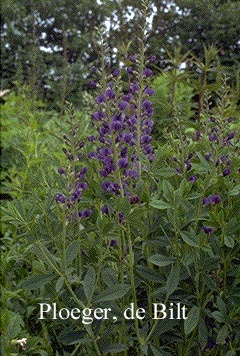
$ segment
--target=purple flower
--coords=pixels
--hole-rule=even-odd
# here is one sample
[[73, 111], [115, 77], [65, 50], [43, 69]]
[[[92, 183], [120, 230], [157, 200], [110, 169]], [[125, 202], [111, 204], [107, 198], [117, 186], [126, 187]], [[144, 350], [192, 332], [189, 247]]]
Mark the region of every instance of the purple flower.
[[208, 161], [210, 161], [210, 159], [212, 155], [210, 152], [209, 154], [205, 154], [205, 159]]
[[221, 203], [221, 198], [220, 196], [215, 194], [216, 195], [212, 195], [207, 198], [205, 198], [207, 197], [203, 198], [203, 205], [212, 204], [217, 204]]
[[230, 175], [231, 171], [231, 169], [230, 168], [226, 168], [223, 172], [223, 177], [225, 177], [229, 175]]
[[130, 101], [133, 99], [133, 96], [130, 92], [129, 94], [125, 94], [122, 96], [122, 100], [125, 101], [129, 102]]
[[89, 88], [94, 89], [96, 89], [97, 85], [96, 84], [93, 80], [89, 80], [88, 83]]
[[128, 170], [126, 173], [127, 176], [131, 178], [136, 179], [138, 178], [138, 174], [137, 170]]
[[59, 167], [58, 169], [58, 173], [62, 175], [63, 174], [66, 172], [64, 168], [63, 167]]
[[210, 142], [214, 142], [218, 141], [217, 135], [215, 134], [210, 134], [208, 135]]
[[65, 203], [65, 198], [63, 194], [58, 193], [57, 195], [56, 193], [55, 199], [57, 203]]
[[115, 99], [115, 93], [113, 89], [107, 89], [105, 93], [105, 95], [107, 99], [111, 100]]
[[127, 168], [128, 164], [128, 159], [126, 158], [121, 158], [117, 161], [117, 165], [121, 168], [123, 169]]
[[157, 56], [153, 55], [149, 58], [149, 63], [155, 63], [156, 59], [156, 57]]
[[110, 129], [114, 131], [118, 131], [122, 129], [122, 122], [118, 120], [115, 121], [114, 120], [110, 126]]
[[130, 202], [130, 204], [135, 204], [139, 202], [139, 197], [136, 195], [132, 196], [131, 196], [129, 200]]
[[191, 169], [192, 165], [187, 159], [185, 162], [185, 167], [186, 171], [189, 171]]
[[204, 226], [201, 227], [201, 228], [204, 232], [204, 233], [209, 235], [213, 233], [213, 228]]
[[113, 77], [115, 77], [119, 76], [120, 72], [120, 69], [115, 69], [113, 72]]
[[228, 123], [229, 123], [233, 122], [233, 118], [231, 117], [230, 117], [227, 119]]
[[110, 246], [113, 247], [118, 245], [118, 241], [116, 240], [111, 240], [110, 242]]
[[214, 123], [216, 122], [215, 118], [214, 117], [210, 117], [210, 121]]
[[149, 117], [150, 116], [153, 114], [153, 107], [152, 102], [151, 102], [147, 100], [143, 100], [142, 105], [142, 109], [146, 111]]
[[96, 140], [95, 136], [91, 135], [88, 136], [88, 141], [91, 142], [95, 142]]
[[151, 142], [152, 138], [151, 136], [147, 135], [142, 135], [140, 141], [141, 139], [141, 144], [147, 144]]
[[100, 111], [95, 112], [92, 114], [92, 118], [97, 121], [103, 120], [102, 119], [106, 116], [104, 112], [100, 110]]
[[76, 184], [76, 188], [83, 191], [87, 189], [88, 185], [86, 182], [77, 182]]
[[213, 195], [209, 197], [211, 203], [213, 204], [217, 204], [221, 203], [221, 197], [218, 195]]
[[79, 211], [78, 214], [80, 218], [89, 218], [92, 214], [92, 210], [88, 209], [84, 209], [83, 211]]
[[93, 66], [91, 69], [94, 74], [98, 71], [97, 70], [96, 66]]
[[105, 94], [102, 94], [98, 96], [97, 97], [95, 101], [97, 104], [100, 104], [105, 102], [106, 100], [105, 96], [103, 95]]
[[151, 96], [153, 96], [155, 94], [155, 90], [152, 88], [148, 86], [144, 89], [144, 94]]
[[151, 77], [153, 74], [152, 70], [149, 68], [145, 68], [143, 71], [143, 75], [146, 77]]
[[136, 57], [132, 55], [128, 55], [128, 59], [133, 63], [136, 63]]
[[103, 214], [109, 214], [109, 209], [107, 205], [103, 205], [105, 206], [102, 206], [101, 210]]
[[87, 172], [87, 167], [83, 167], [80, 172], [79, 177], [80, 179], [84, 178], [84, 177]]
[[121, 225], [124, 221], [125, 217], [124, 218], [124, 213], [123, 212], [119, 212], [118, 216], [119, 220], [119, 222]]
[[96, 152], [89, 152], [88, 155], [87, 155], [89, 159], [97, 158], [95, 157], [97, 156]]
[[198, 176], [196, 175], [192, 175], [194, 176], [190, 176], [188, 180], [191, 182], [196, 182], [198, 178]]
[[227, 139], [228, 141], [234, 138], [235, 134], [235, 132], [231, 132], [228, 136]]
[[133, 139], [133, 134], [131, 133], [124, 133], [122, 139], [125, 143], [131, 143]]
[[125, 110], [128, 105], [128, 102], [126, 101], [120, 101], [118, 104], [118, 108], [121, 110]]
[[127, 72], [129, 75], [133, 75], [134, 71], [132, 67], [127, 67]]
[[105, 194], [111, 193], [113, 190], [113, 186], [112, 182], [108, 181], [104, 181], [106, 182], [103, 182], [101, 186], [102, 186], [102, 188]]
[[140, 89], [138, 84], [136, 83], [131, 83], [130, 86], [130, 93], [134, 94], [138, 92], [139, 90]]

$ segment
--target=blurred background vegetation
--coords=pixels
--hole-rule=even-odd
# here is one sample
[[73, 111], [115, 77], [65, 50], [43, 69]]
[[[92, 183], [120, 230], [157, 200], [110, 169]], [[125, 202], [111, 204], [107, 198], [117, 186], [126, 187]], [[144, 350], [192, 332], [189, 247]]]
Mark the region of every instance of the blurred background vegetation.
[[[135, 0], [83, 0], [79, 1], [69, 0], [5, 0], [2, 4], [1, 39], [2, 89], [10, 89], [25, 85], [29, 86], [32, 98], [44, 100], [50, 108], [60, 109], [66, 100], [71, 102], [77, 107], [83, 106], [83, 97], [82, 92], [87, 89], [88, 79], [92, 77], [91, 66], [99, 66], [99, 57], [95, 45], [94, 28], [103, 25], [107, 27], [108, 44], [111, 49], [110, 60], [114, 68], [124, 59], [123, 54], [128, 43], [132, 41], [132, 52], [137, 44], [133, 41], [138, 36], [141, 19], [141, 1]], [[178, 48], [181, 54], [186, 54], [189, 50], [201, 61], [205, 60], [204, 45], [207, 49], [213, 44], [217, 50], [219, 63], [224, 66], [234, 82], [240, 61], [240, 24], [239, 20], [240, 6], [240, 1], [226, 0], [200, 0], [196, 1], [190, 0], [150, 0], [149, 5], [151, 12], [149, 16], [149, 34], [147, 42], [147, 55], [157, 55], [155, 70], [162, 69], [171, 69], [172, 63], [168, 55]], [[194, 69], [197, 73], [197, 67], [186, 62], [185, 67], [189, 70]]]

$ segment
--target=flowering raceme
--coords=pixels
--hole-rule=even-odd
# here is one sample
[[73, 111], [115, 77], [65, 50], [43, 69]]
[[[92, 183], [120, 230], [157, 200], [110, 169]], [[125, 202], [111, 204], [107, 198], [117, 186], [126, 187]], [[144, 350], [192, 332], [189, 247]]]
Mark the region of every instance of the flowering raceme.
[[55, 199], [58, 204], [62, 205], [66, 208], [68, 217], [68, 221], [76, 222], [78, 216], [81, 219], [90, 217], [92, 213], [92, 210], [86, 208], [80, 211], [78, 207], [84, 192], [88, 187], [88, 185], [85, 177], [88, 170], [86, 166], [81, 162], [84, 157], [84, 153], [82, 151], [86, 143], [78, 138], [78, 131], [79, 127], [78, 123], [75, 119], [73, 110], [71, 108], [70, 113], [70, 118], [68, 122], [71, 126], [70, 131], [68, 135], [63, 135], [65, 142], [66, 147], [63, 148], [63, 151], [67, 158], [69, 163], [67, 168], [61, 167], [58, 168], [58, 173], [65, 178], [66, 184], [65, 193], [60, 193], [56, 194]]
[[101, 90], [95, 100], [97, 105], [96, 110], [92, 115], [92, 120], [98, 132], [98, 136], [96, 139], [96, 150], [89, 153], [88, 157], [96, 159], [100, 162], [99, 176], [103, 178], [102, 187], [104, 193], [124, 196], [128, 196], [131, 203], [138, 202], [133, 190], [136, 180], [141, 173], [140, 155], [144, 155], [150, 163], [154, 160], [153, 148], [151, 144], [152, 138], [151, 134], [153, 125], [151, 118], [153, 114], [153, 104], [149, 99], [154, 94], [154, 90], [148, 85], [148, 79], [152, 74], [151, 69], [147, 68], [140, 70], [138, 67], [138, 57], [129, 55], [128, 58], [131, 62], [133, 66], [125, 70], [128, 76], [128, 88], [126, 92], [121, 89], [120, 69], [115, 69], [112, 73], [110, 79]]

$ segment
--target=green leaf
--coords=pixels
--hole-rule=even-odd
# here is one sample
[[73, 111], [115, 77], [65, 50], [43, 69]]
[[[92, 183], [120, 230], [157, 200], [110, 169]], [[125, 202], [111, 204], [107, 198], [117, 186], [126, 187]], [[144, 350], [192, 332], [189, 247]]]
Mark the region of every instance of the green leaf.
[[225, 321], [223, 315], [222, 316], [221, 312], [217, 311], [215, 311], [211, 313], [215, 320], [216, 320], [221, 323]]
[[158, 271], [155, 270], [151, 268], [143, 266], [137, 266], [136, 271], [137, 274], [143, 279], [147, 281], [158, 283], [162, 283], [164, 282], [163, 278], [159, 275]]
[[118, 280], [115, 272], [110, 268], [104, 268], [101, 272], [101, 278], [104, 283], [109, 287], [118, 283]]
[[172, 205], [168, 203], [163, 201], [164, 200], [153, 200], [150, 204], [151, 207], [162, 210], [169, 208], [173, 207], [172, 206]]
[[120, 298], [124, 296], [130, 289], [130, 285], [124, 284], [118, 284], [108, 288], [97, 296], [94, 301], [95, 303], [109, 301], [115, 300]]
[[86, 335], [86, 331], [81, 331], [67, 330], [63, 330], [58, 336], [59, 339], [63, 345], [71, 345], [82, 342], [83, 341], [85, 342], [84, 336]]
[[220, 295], [217, 299], [217, 305], [219, 310], [221, 314], [225, 317], [227, 316], [227, 307], [221, 296]]
[[170, 202], [173, 202], [174, 189], [173, 187], [168, 180], [163, 180], [163, 195], [166, 200]]
[[235, 242], [233, 238], [229, 236], [224, 236], [224, 245], [230, 248], [233, 248], [235, 244]]
[[53, 274], [35, 274], [30, 277], [25, 281], [23, 282], [22, 287], [26, 289], [33, 290], [37, 289], [44, 286], [45, 285], [54, 279], [55, 275]]
[[152, 345], [150, 346], [151, 348], [151, 350], [154, 356], [172, 356], [172, 354], [166, 351], [161, 348], [158, 348]]
[[149, 259], [149, 261], [155, 265], [160, 266], [166, 266], [172, 263], [176, 260], [174, 257], [170, 257], [163, 255], [158, 254], [151, 256]]
[[85, 277], [82, 283], [83, 285], [83, 287], [84, 293], [87, 299], [90, 299], [93, 294], [95, 285], [96, 278], [96, 274], [95, 270], [91, 265], [86, 273]]
[[176, 265], [173, 265], [169, 275], [167, 279], [166, 286], [166, 294], [168, 298], [175, 290], [176, 290], [179, 283], [180, 277], [180, 265], [178, 264], [174, 264]]
[[226, 355], [227, 356], [235, 356], [236, 355], [236, 351], [232, 350], [229, 350]]
[[79, 242], [80, 241], [76, 240], [74, 241], [68, 245], [67, 249], [66, 250], [66, 262], [67, 266], [75, 259], [79, 251]]
[[59, 277], [56, 283], [55, 289], [58, 294], [59, 292], [63, 286], [64, 282], [64, 277], [62, 276], [60, 277]]
[[114, 344], [106, 346], [101, 348], [101, 351], [104, 353], [116, 353], [126, 351], [128, 350], [128, 347], [126, 345], [118, 343], [119, 344]]
[[184, 331], [186, 336], [190, 334], [196, 327], [199, 321], [200, 313], [200, 308], [196, 306], [193, 306], [187, 315], [187, 319], [185, 319], [184, 324]]
[[240, 184], [238, 184], [229, 192], [230, 196], [235, 196], [239, 194], [240, 194]]
[[200, 318], [198, 330], [198, 338], [201, 349], [202, 350], [204, 350], [207, 344], [208, 340], [208, 331], [207, 327], [203, 318]]
[[221, 327], [218, 333], [216, 341], [217, 344], [223, 344], [225, 341], [228, 335], [228, 326], [226, 323], [225, 325]]
[[171, 177], [176, 175], [176, 170], [171, 168], [162, 167], [160, 168], [155, 172], [154, 171], [154, 175], [164, 177]]
[[189, 232], [180, 232], [180, 234], [184, 242], [189, 245], [193, 247], [199, 247], [199, 245], [195, 240], [191, 233]]

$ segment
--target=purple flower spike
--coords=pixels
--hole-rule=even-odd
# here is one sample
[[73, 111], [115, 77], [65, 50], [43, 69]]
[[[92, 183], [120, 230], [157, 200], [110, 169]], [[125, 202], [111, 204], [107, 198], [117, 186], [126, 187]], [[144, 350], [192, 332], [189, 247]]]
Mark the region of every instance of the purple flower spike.
[[116, 240], [111, 240], [110, 242], [110, 246], [113, 247], [118, 245], [118, 241]]
[[229, 123], [233, 122], [233, 118], [231, 117], [230, 117], [227, 119], [228, 123]]
[[148, 68], [145, 68], [143, 71], [143, 75], [146, 77], [151, 77], [153, 74], [152, 70]]

